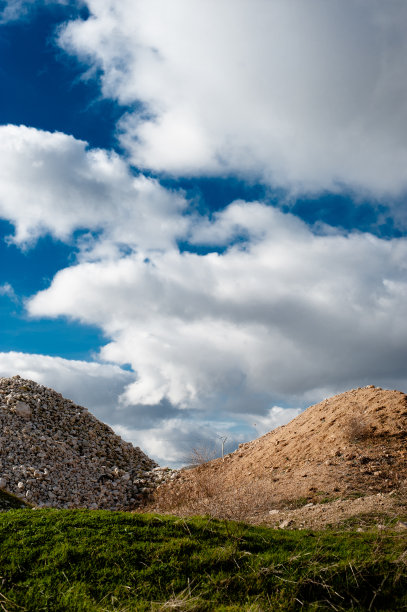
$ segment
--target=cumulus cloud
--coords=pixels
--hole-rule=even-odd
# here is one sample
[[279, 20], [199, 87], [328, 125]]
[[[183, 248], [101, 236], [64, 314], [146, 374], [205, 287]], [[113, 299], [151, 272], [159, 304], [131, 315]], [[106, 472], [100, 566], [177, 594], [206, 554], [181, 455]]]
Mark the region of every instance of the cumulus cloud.
[[[181, 195], [164, 189], [157, 181], [141, 176], [134, 177], [125, 162], [115, 154], [90, 148], [83, 142], [61, 133], [51, 133], [21, 126], [2, 126], [0, 144], [0, 215], [15, 225], [14, 242], [21, 247], [30, 248], [39, 236], [49, 234], [82, 249], [78, 264], [57, 274], [49, 290], [53, 295], [44, 309], [44, 292], [28, 302], [29, 312], [34, 316], [67, 316], [98, 325], [113, 339], [101, 352], [102, 359], [119, 364], [130, 362], [137, 367], [137, 373], [126, 372], [116, 365], [72, 361], [40, 355], [4, 353], [0, 357], [0, 373], [7, 375], [19, 374], [52, 387], [91, 409], [95, 415], [116, 428], [125, 427], [129, 439], [160, 460], [182, 462], [193, 440], [205, 438], [205, 445], [217, 437], [219, 413], [228, 414], [229, 423], [220, 431], [228, 431], [230, 445], [247, 438], [247, 424], [242, 416], [249, 405], [252, 412], [263, 415], [269, 406], [269, 393], [246, 383], [245, 364], [233, 355], [246, 340], [249, 351], [257, 352], [258, 339], [247, 326], [240, 327], [221, 313], [217, 316], [216, 295], [211, 295], [227, 272], [222, 258], [214, 252], [205, 258], [189, 253], [181, 254], [175, 246], [178, 236], [195, 244], [223, 245], [238, 238], [254, 243], [265, 239], [264, 227], [270, 224], [269, 210], [262, 204], [237, 202], [211, 220], [184, 214], [186, 203]], [[11, 284], [5, 282], [0, 288], [0, 294], [17, 300]], [[302, 225], [287, 216], [287, 223], [297, 232], [303, 231]], [[88, 233], [75, 239], [75, 232], [82, 229]], [[162, 439], [169, 454], [163, 454]], [[160, 429], [169, 432], [164, 439]], [[213, 407], [206, 405], [209, 397]]]
[[378, 197], [401, 195], [406, 189], [407, 137], [407, 85], [406, 40], [407, 8], [405, 0], [353, 0], [349, 1], [301, 0], [170, 0], [85, 0], [91, 15], [89, 19], [69, 22], [60, 34], [60, 44], [68, 51], [101, 70], [103, 94], [124, 104], [137, 103], [137, 111], [127, 114], [121, 121], [121, 141], [136, 166], [177, 175], [227, 174], [232, 173], [259, 178], [269, 184], [283, 186], [295, 192], [340, 188], [341, 184]]
[[54, 389], [61, 393], [66, 397], [92, 410], [96, 416], [106, 422], [114, 420], [113, 414], [118, 404], [118, 397], [123, 391], [126, 385], [134, 378], [134, 374], [121, 369], [116, 365], [104, 364], [75, 360], [70, 360], [42, 355], [17, 352], [0, 352], [0, 377], [8, 377], [18, 375]]
[[[389, 379], [398, 379], [401, 387], [406, 383], [404, 364], [407, 354], [407, 325], [405, 316], [407, 240], [401, 239], [384, 241], [367, 234], [316, 235], [298, 219], [261, 204], [237, 202], [213, 219], [214, 236], [232, 235], [235, 218], [250, 236], [245, 243], [237, 242], [221, 254], [198, 255], [173, 249], [146, 257], [139, 253], [115, 260], [84, 262], [59, 272], [48, 289], [37, 294], [26, 305], [31, 316], [70, 316], [100, 326], [112, 341], [101, 349], [102, 358], [118, 364], [131, 363], [138, 378], [127, 387], [122, 399], [125, 404], [156, 404], [165, 399], [182, 408], [216, 405], [220, 410], [265, 415], [272, 404], [303, 406], [304, 397], [316, 400], [328, 389], [334, 392], [346, 386], [359, 386], [373, 381], [384, 386]], [[202, 237], [207, 230], [207, 221], [202, 221], [203, 231], [197, 226], [196, 235]]]
[[[406, 389], [407, 327], [405, 308], [407, 293], [407, 240], [381, 240], [367, 233], [340, 234], [333, 228], [320, 227], [317, 233], [291, 215], [259, 202], [236, 201], [210, 217], [194, 215], [182, 194], [164, 188], [151, 174], [182, 176], [235, 175], [297, 192], [350, 189], [358, 196], [370, 195], [388, 203], [405, 193], [407, 154], [407, 62], [407, 7], [404, 0], [353, 0], [349, 1], [299, 0], [85, 0], [91, 16], [67, 23], [59, 32], [59, 44], [100, 73], [103, 95], [135, 108], [121, 119], [117, 132], [126, 155], [88, 147], [87, 143], [61, 133], [51, 133], [23, 126], [0, 126], [0, 217], [11, 222], [16, 230], [10, 240], [22, 248], [30, 248], [41, 235], [49, 234], [81, 251], [75, 264], [58, 272], [47, 289], [31, 297], [25, 306], [32, 317], [68, 317], [100, 327], [110, 340], [101, 350], [98, 362], [91, 363], [17, 353], [0, 353], [0, 374], [20, 374], [53, 387], [82, 404], [156, 458], [178, 463], [200, 439], [206, 446], [221, 433], [236, 443], [252, 432], [252, 436], [285, 422], [303, 407], [346, 388], [372, 383]], [[2, 19], [14, 19], [36, 3], [9, 0]], [[10, 284], [0, 286], [0, 295], [15, 298]], [[119, 367], [131, 363], [133, 373]], [[178, 240], [187, 248], [180, 253]]]
[[10, 283], [3, 283], [5, 284], [0, 285], [0, 296], [5, 296], [12, 300], [13, 301], [17, 303], [18, 299], [14, 290]]
[[[188, 420], [188, 416], [166, 402], [156, 406], [147, 406], [124, 405], [120, 398], [125, 388], [134, 378], [134, 373], [123, 370], [116, 365], [65, 359], [36, 354], [16, 352], [2, 352], [0, 356], [0, 377], [20, 376], [52, 388], [59, 392], [64, 396], [89, 409], [97, 418], [110, 425], [118, 435], [140, 447], [150, 456], [162, 464], [167, 463], [175, 467], [187, 463], [194, 447], [212, 448], [219, 453], [219, 443], [218, 434], [237, 424], [230, 422], [216, 426], [215, 422], [210, 422], [211, 417], [210, 413], [195, 415], [194, 419]], [[228, 449], [233, 450], [240, 441], [248, 439], [240, 422], [240, 434], [228, 434]]]
[[[2, 0], [0, 8], [0, 25], [12, 21], [18, 20], [30, 14], [30, 12], [45, 5], [55, 4], [66, 5], [70, 0]], [[76, 0], [72, 1], [76, 4]]]
[[[180, 215], [187, 204], [182, 196], [165, 189], [155, 180], [141, 175], [133, 176], [125, 162], [117, 154], [99, 149], [92, 149], [84, 142], [62, 133], [51, 133], [23, 126], [0, 126], [0, 216], [10, 221], [16, 228], [13, 240], [20, 245], [29, 244], [48, 232], [58, 239], [69, 241], [73, 232], [80, 229], [103, 234], [103, 247], [106, 251], [114, 245], [124, 244], [128, 247], [165, 248], [173, 244], [179, 234], [183, 232], [186, 223]], [[88, 250], [95, 248], [95, 239], [88, 235], [83, 238], [82, 247]]]
[[[194, 449], [208, 458], [221, 455], [220, 431], [214, 425], [204, 421], [200, 422], [199, 419], [188, 421], [182, 418], [167, 420], [141, 432], [137, 429], [133, 430], [125, 426], [117, 425], [115, 429], [125, 440], [132, 440], [141, 436], [144, 448], [163, 465], [167, 462], [174, 467], [192, 463], [194, 456]], [[239, 442], [247, 439], [228, 434], [225, 446], [225, 453], [234, 451]]]
[[24, 15], [25, 15], [34, 7], [35, 0], [6, 0], [0, 8], [0, 24], [19, 19]]
[[257, 435], [263, 435], [279, 426], [286, 424], [300, 414], [301, 410], [300, 408], [283, 408], [278, 406], [274, 406], [269, 409], [265, 415], [247, 415], [247, 419], [248, 421], [256, 431]]

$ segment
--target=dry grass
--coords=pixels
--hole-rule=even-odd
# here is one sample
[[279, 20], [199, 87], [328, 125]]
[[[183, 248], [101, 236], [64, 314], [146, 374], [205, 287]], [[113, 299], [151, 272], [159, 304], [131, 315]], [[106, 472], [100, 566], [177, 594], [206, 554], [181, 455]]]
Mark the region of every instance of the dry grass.
[[[404, 447], [407, 436], [407, 395], [369, 388], [349, 391], [309, 408], [290, 423], [250, 443], [243, 445], [235, 452], [225, 456], [224, 460], [209, 461], [212, 455], [204, 448], [195, 448], [189, 461], [197, 467], [181, 472], [179, 477], [169, 484], [159, 488], [149, 508], [161, 512], [188, 516], [200, 514], [255, 523], [276, 524], [279, 519], [278, 511], [270, 514], [270, 510], [296, 512], [295, 518], [300, 526], [310, 524], [335, 524], [337, 511], [348, 517], [348, 511], [339, 503], [351, 496], [397, 493], [397, 498], [406, 490], [407, 470], [407, 452]], [[315, 506], [300, 512], [301, 506], [318, 505], [322, 501], [316, 492], [322, 492], [326, 505], [323, 512], [317, 512]], [[364, 503], [352, 505], [355, 515], [364, 511]], [[381, 498], [373, 499], [379, 511], [384, 502]], [[396, 505], [386, 499], [386, 511]]]
[[188, 587], [177, 594], [175, 594], [165, 602], [152, 602], [151, 611], [154, 612], [163, 612], [169, 610], [176, 610], [184, 612], [193, 612], [201, 609], [202, 601], [200, 597], [196, 597], [192, 595], [190, 585]]
[[366, 440], [372, 436], [373, 430], [371, 425], [361, 414], [351, 417], [349, 420], [346, 427], [346, 435], [350, 442], [356, 442]]
[[191, 516], [199, 514], [221, 519], [248, 520], [260, 513], [268, 512], [275, 504], [269, 482], [265, 480], [256, 480], [248, 484], [230, 486], [226, 487], [221, 475], [216, 475], [212, 470], [206, 469], [204, 465], [188, 470], [188, 482], [184, 484], [182, 480], [159, 488], [156, 492], [152, 503], [157, 511], [165, 513], [170, 512], [179, 513], [186, 516]]
[[190, 467], [194, 467], [202, 465], [216, 458], [216, 454], [215, 450], [206, 446], [198, 446], [193, 448], [190, 452], [185, 458], [185, 463]]

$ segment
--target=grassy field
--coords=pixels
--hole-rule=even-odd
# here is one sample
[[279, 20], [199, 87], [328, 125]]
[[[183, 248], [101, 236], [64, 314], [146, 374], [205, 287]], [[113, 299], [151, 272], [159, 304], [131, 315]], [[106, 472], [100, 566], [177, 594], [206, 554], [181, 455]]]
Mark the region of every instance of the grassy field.
[[179, 610], [212, 611], [325, 610], [407, 610], [407, 535], [393, 532], [352, 533], [274, 530], [230, 522], [199, 518], [185, 520], [173, 517], [101, 511], [13, 510], [0, 513], [0, 609], [9, 612], [25, 610], [40, 611], [128, 611]]

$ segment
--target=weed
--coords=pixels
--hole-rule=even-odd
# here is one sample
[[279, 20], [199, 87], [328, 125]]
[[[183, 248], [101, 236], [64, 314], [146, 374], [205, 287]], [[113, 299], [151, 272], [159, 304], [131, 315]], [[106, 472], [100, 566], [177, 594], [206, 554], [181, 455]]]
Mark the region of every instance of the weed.
[[172, 512], [189, 516], [200, 514], [222, 519], [248, 520], [267, 511], [275, 505], [271, 482], [266, 479], [253, 481], [239, 486], [233, 485], [227, 486], [223, 480], [221, 470], [217, 473], [211, 470], [207, 470], [204, 464], [188, 471], [188, 481], [186, 486], [183, 485], [182, 480], [160, 488], [156, 493], [151, 505], [160, 512]]
[[354, 442], [364, 441], [368, 440], [373, 434], [373, 430], [371, 426], [367, 420], [361, 415], [356, 415], [350, 418], [345, 429], [346, 435], [350, 442], [356, 443]]
[[164, 602], [152, 602], [151, 611], [154, 612], [163, 612], [169, 610], [180, 610], [183, 612], [196, 611], [202, 608], [202, 599], [198, 596], [192, 596], [190, 584], [188, 584], [188, 587], [184, 589], [179, 593], [175, 594], [166, 601]]
[[342, 498], [339, 496], [326, 496], [328, 497], [320, 498], [318, 503], [322, 504], [326, 504], [331, 503], [340, 499]]
[[301, 508], [310, 503], [310, 499], [306, 497], [298, 497], [300, 498], [296, 498], [284, 501], [284, 506], [289, 509], [293, 510]]
[[215, 450], [206, 446], [199, 446], [191, 449], [190, 453], [189, 453], [185, 459], [188, 468], [199, 466], [204, 464], [216, 458], [216, 454]]

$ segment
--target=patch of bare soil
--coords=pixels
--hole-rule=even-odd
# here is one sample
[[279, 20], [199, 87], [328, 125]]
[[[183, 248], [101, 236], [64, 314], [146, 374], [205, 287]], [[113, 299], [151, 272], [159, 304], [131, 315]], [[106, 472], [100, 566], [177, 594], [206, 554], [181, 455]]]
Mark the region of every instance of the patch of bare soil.
[[253, 441], [242, 445], [223, 460], [217, 459], [193, 469], [182, 470], [175, 482], [159, 487], [151, 508], [161, 512], [170, 512], [182, 515], [203, 514], [277, 526], [318, 528], [328, 525], [337, 525], [356, 517], [371, 516], [381, 520], [406, 515], [407, 483], [407, 396], [403, 393], [370, 386], [346, 392], [321, 402], [309, 408], [285, 426], [280, 427]]
[[[388, 493], [381, 493], [353, 499], [349, 498], [345, 499], [340, 498], [326, 502], [310, 502], [301, 507], [294, 510], [287, 508], [280, 511], [276, 509], [269, 512], [269, 518], [263, 518], [262, 523], [276, 528], [289, 528], [298, 529], [307, 528], [316, 530], [325, 527], [359, 528], [359, 530], [369, 529], [374, 526], [379, 529], [385, 529], [389, 527], [395, 527], [401, 530], [407, 530], [407, 522], [399, 519], [406, 517], [406, 496], [401, 496], [395, 492]], [[257, 522], [256, 517], [252, 517], [252, 522]]]

